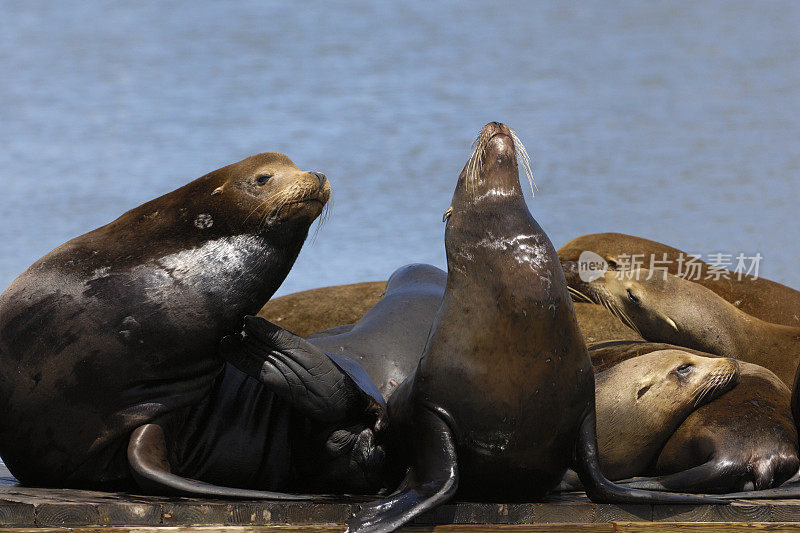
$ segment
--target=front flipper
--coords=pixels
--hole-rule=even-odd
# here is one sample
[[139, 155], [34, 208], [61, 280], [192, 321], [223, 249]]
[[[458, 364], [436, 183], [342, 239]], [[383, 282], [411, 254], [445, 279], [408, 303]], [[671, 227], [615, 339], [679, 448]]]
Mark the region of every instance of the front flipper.
[[146, 493], [188, 496], [205, 496], [226, 498], [262, 499], [286, 501], [315, 501], [331, 499], [331, 496], [315, 495], [302, 495], [253, 490], [219, 486], [192, 479], [182, 477], [172, 473], [163, 428], [157, 424], [151, 423], [138, 427], [132, 434], [128, 446], [127, 455], [130, 468], [136, 482]]
[[246, 316], [242, 334], [225, 337], [221, 344], [221, 355], [241, 371], [267, 385], [269, 389], [288, 401], [299, 411], [313, 420], [330, 424], [363, 419], [365, 414], [374, 419], [374, 430], [379, 431], [384, 428], [386, 406], [381, 394], [360, 365], [344, 357], [328, 354], [304, 339], [259, 317]]
[[596, 436], [596, 416], [593, 410], [586, 414], [581, 424], [576, 448], [573, 468], [577, 473], [589, 497], [593, 502], [600, 503], [629, 504], [651, 504], [655, 503], [678, 504], [712, 504], [727, 503], [723, 500], [687, 494], [674, 494], [622, 487], [609, 481], [602, 473], [600, 469]]
[[420, 514], [432, 509], [452, 498], [456, 492], [458, 484], [458, 472], [455, 442], [450, 428], [443, 418], [434, 410], [427, 408], [421, 408], [416, 410], [413, 420], [413, 434], [409, 436], [414, 446], [412, 465], [398, 491], [387, 499], [361, 505], [359, 512], [348, 521], [348, 533], [379, 533], [393, 531], [401, 527]]

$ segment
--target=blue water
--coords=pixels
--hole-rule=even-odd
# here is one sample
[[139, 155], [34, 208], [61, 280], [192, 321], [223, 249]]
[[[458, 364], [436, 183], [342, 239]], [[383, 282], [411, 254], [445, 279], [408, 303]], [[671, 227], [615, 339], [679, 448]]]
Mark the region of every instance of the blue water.
[[800, 7], [797, 1], [745, 2], [373, 2], [88, 2], [0, 1], [0, 29], [0, 289], [47, 251], [207, 172], [260, 151], [285, 151], [301, 168], [326, 172], [332, 182], [334, 198], [329, 221], [307, 245], [279, 294], [331, 284], [386, 278], [398, 265], [418, 261], [444, 265], [442, 216], [474, 136], [487, 120], [505, 121], [517, 130], [532, 154], [539, 193], [528, 203], [556, 246], [584, 232], [620, 231], [657, 239], [694, 252], [762, 253], [761, 274], [800, 288], [796, 206], [800, 195]]

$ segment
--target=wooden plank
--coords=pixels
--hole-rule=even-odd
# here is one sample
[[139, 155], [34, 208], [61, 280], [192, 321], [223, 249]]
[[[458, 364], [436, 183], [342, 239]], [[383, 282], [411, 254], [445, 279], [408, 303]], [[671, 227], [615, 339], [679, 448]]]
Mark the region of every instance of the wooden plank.
[[[400, 531], [411, 533], [434, 532], [447, 533], [475, 533], [485, 531], [495, 531], [503, 533], [542, 533], [554, 531], [569, 533], [652, 533], [656, 532], [675, 533], [719, 533], [724, 532], [759, 533], [764, 532], [783, 533], [794, 533], [800, 530], [800, 523], [695, 523], [612, 522], [599, 524], [565, 523], [555, 526], [547, 524], [529, 525], [500, 525], [496, 526], [476, 525], [458, 525], [416, 526], [404, 528]], [[146, 526], [133, 528], [123, 527], [82, 527], [59, 529], [29, 528], [3, 529], [11, 533], [52, 533], [56, 532], [87, 533], [205, 533], [216, 532], [220, 530], [218, 526], [197, 526], [151, 527]], [[225, 528], [226, 533], [299, 533], [303, 532], [322, 533], [342, 532], [342, 526], [230, 526]]]
[[160, 504], [141, 503], [131, 502], [108, 502], [98, 504], [98, 517], [100, 525], [117, 525], [121, 526], [134, 525], [158, 525], [162, 523], [162, 518], [163, 510]]
[[97, 505], [89, 503], [62, 503], [58, 504], [48, 503], [43, 503], [36, 506], [36, 524], [50, 526], [66, 526], [99, 525], [99, 511]]
[[286, 508], [282, 503], [271, 502], [247, 501], [228, 505], [228, 512], [226, 524], [237, 525], [259, 525], [282, 524], [288, 523]]
[[[359, 504], [353, 503], [273, 502], [156, 497], [92, 491], [45, 489], [15, 486], [0, 488], [0, 528], [33, 526], [75, 528], [103, 528], [107, 526], [130, 526], [154, 527], [223, 526], [264, 528], [268, 526], [309, 527], [333, 528], [339, 530]], [[728, 505], [627, 505], [594, 504], [582, 494], [561, 495], [545, 503], [458, 503], [442, 506], [416, 519], [411, 525], [411, 531], [454, 530], [459, 527], [481, 527], [502, 530], [502, 526], [514, 526], [514, 531], [524, 531], [526, 526], [537, 527], [558, 524], [559, 529], [581, 526], [583, 530], [605, 531], [610, 523], [619, 528], [641, 528], [651, 520], [656, 522], [653, 528], [672, 523], [728, 524], [751, 522], [757, 524], [778, 523], [784, 529], [790, 521], [800, 523], [800, 500], [741, 500]], [[587, 529], [592, 523], [598, 527]]]
[[741, 502], [734, 502], [729, 505], [657, 505], [653, 507], [653, 521], [676, 522], [767, 522], [771, 520], [771, 510], [768, 504], [761, 504]]
[[35, 522], [35, 505], [5, 500], [0, 500], [0, 526], [11, 525], [33, 525]]
[[711, 523], [654, 523], [615, 523], [615, 531], [629, 533], [652, 533], [656, 532], [665, 533], [714, 533], [729, 532], [756, 533], [760, 532], [787, 533], [797, 533], [800, 529], [800, 523], [733, 523], [729, 522]]
[[223, 503], [168, 502], [163, 504], [162, 519], [161, 521], [163, 525], [203, 525], [214, 524], [223, 525], [227, 523], [229, 511], [228, 506]]

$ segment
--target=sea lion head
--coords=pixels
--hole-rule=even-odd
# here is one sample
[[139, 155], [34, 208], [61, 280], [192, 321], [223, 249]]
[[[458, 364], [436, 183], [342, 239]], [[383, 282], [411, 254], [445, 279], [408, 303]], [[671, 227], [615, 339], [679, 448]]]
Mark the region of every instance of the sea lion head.
[[741, 367], [736, 360], [727, 358], [707, 357], [676, 349], [665, 349], [656, 351], [626, 360], [615, 365], [617, 376], [623, 377], [618, 385], [625, 387], [628, 400], [634, 400], [639, 403], [657, 398], [659, 402], [670, 402], [679, 397], [684, 398], [687, 404], [692, 410], [705, 404], [734, 387], [738, 382]]
[[522, 199], [522, 190], [520, 186], [517, 159], [518, 154], [522, 157], [526, 171], [530, 177], [530, 162], [526, 150], [513, 130], [504, 124], [493, 121], [484, 126], [473, 145], [472, 152], [459, 177], [451, 205], [444, 215], [444, 221], [448, 221], [454, 213], [487, 201], [507, 198]]
[[626, 360], [597, 375], [597, 411], [602, 414], [598, 419], [598, 441], [603, 472], [615, 478], [633, 475], [649, 465], [671, 435], [693, 411], [733, 388], [739, 381], [740, 367], [735, 359], [704, 357], [681, 350], [669, 349], [653, 352]]
[[643, 269], [619, 271], [608, 270], [599, 277], [588, 282], [581, 279], [575, 264], [565, 264], [564, 268], [570, 292], [576, 301], [587, 301], [605, 306], [624, 323], [648, 340], [694, 347], [691, 332], [696, 329], [696, 324], [715, 322], [723, 317], [724, 308], [729, 305], [711, 291], [697, 284], [662, 271]]
[[239, 212], [244, 214], [243, 226], [257, 230], [274, 224], [277, 220], [296, 219], [311, 222], [321, 214], [330, 197], [331, 191], [329, 182], [321, 172], [300, 170], [286, 155], [274, 152], [257, 154], [213, 172], [198, 180], [207, 191], [213, 201], [222, 202], [233, 198]]
[[[227, 243], [239, 237], [255, 237], [277, 249], [285, 250], [290, 267], [306, 238], [311, 224], [323, 211], [330, 197], [331, 186], [323, 173], [300, 170], [285, 154], [270, 152], [255, 155], [213, 171], [171, 192], [132, 209], [113, 222], [68, 243], [54, 253], [66, 253], [72, 261], [76, 254], [88, 258], [80, 263], [91, 272], [106, 267], [116, 270], [204, 246], [208, 243]], [[263, 255], [263, 250], [256, 250], [255, 255]], [[204, 252], [206, 262], [210, 255]], [[244, 241], [239, 238], [238, 248]]]

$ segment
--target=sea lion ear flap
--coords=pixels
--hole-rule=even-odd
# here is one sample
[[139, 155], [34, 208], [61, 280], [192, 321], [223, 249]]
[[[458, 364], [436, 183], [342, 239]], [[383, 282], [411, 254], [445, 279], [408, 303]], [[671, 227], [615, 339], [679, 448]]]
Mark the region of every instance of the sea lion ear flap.
[[443, 215], [442, 222], [447, 222], [452, 214], [453, 210], [452, 204], [444, 213]]
[[665, 315], [663, 316], [665, 323], [666, 321], [667, 325], [674, 329], [676, 332], [680, 332], [677, 325], [674, 321], [674, 320], [669, 317]]
[[380, 432], [389, 424], [386, 415], [387, 409], [387, 405], [385, 400], [375, 384], [363, 368], [355, 361], [344, 355], [325, 352], [326, 354], [340, 370], [346, 374], [353, 382], [363, 395], [367, 396], [368, 404], [367, 411], [375, 417], [375, 421], [374, 428], [376, 432]]

